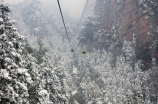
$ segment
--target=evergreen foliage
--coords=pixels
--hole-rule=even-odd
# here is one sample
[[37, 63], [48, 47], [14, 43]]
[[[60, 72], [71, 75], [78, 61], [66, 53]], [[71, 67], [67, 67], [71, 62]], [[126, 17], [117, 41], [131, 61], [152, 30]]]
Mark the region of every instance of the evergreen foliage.
[[[0, 32], [1, 30], [0, 39], [0, 72], [0, 103], [3, 104], [45, 104], [50, 101], [55, 103], [53, 104], [67, 104], [68, 101], [66, 95], [65, 87], [65, 82], [63, 81], [64, 75], [64, 74], [61, 69], [63, 68], [59, 67], [61, 68], [54, 68], [59, 66], [54, 66], [50, 56], [46, 54], [48, 54], [48, 50], [44, 48], [42, 44], [39, 45], [39, 49], [37, 50], [32, 48], [24, 39], [24, 37], [19, 34], [14, 26], [14, 21], [9, 18], [11, 17], [8, 17], [8, 13], [10, 9], [5, 3], [1, 2], [0, 3], [1, 14], [0, 16], [1, 24]], [[51, 61], [49, 62], [46, 61]]]
[[43, 59], [42, 59], [45, 54], [46, 56], [47, 49], [42, 46], [44, 45], [40, 44], [39, 45], [39, 49], [37, 50], [33, 50], [35, 51], [33, 55], [37, 60], [39, 64], [42, 63]]
[[[143, 61], [149, 59], [152, 50], [148, 49], [142, 51], [140, 56], [142, 60], [137, 59], [135, 52], [136, 42], [134, 35], [133, 36], [133, 40], [129, 41], [123, 40], [118, 40], [118, 35], [123, 35], [122, 33], [118, 34], [116, 28], [118, 25], [115, 19], [111, 30], [112, 34], [110, 34], [104, 29], [96, 28], [98, 29], [94, 30], [100, 23], [99, 22], [103, 15], [103, 11], [100, 11], [97, 16], [91, 15], [87, 16], [82, 27], [82, 34], [79, 38], [81, 46], [78, 46], [73, 53], [73, 56], [70, 51], [72, 47], [69, 46], [68, 40], [61, 37], [61, 36], [66, 37], [64, 29], [56, 17], [55, 13], [51, 13], [47, 20], [42, 19], [41, 7], [41, 3], [37, 0], [32, 0], [27, 4], [25, 6], [22, 13], [24, 21], [22, 25], [27, 25], [29, 32], [27, 32], [33, 35], [27, 39], [30, 42], [23, 46], [20, 39], [19, 40], [13, 36], [7, 37], [8, 36], [5, 31], [12, 30], [9, 23], [4, 23], [7, 24], [5, 28], [3, 27], [4, 19], [0, 19], [0, 23], [2, 24], [2, 28], [0, 30], [2, 39], [0, 45], [2, 47], [4, 47], [4, 44], [8, 44], [12, 47], [15, 47], [15, 49], [7, 47], [0, 51], [1, 57], [0, 61], [2, 70], [0, 72], [0, 78], [2, 79], [3, 87], [2, 93], [0, 92], [2, 95], [7, 94], [9, 95], [9, 91], [4, 90], [11, 88], [8, 86], [14, 86], [18, 82], [14, 81], [10, 81], [11, 78], [20, 82], [24, 84], [27, 89], [27, 97], [18, 97], [22, 95], [19, 94], [24, 93], [23, 88], [19, 87], [18, 92], [15, 88], [15, 90], [19, 95], [17, 98], [21, 98], [24, 103], [27, 100], [29, 104], [45, 104], [49, 103], [56, 104], [122, 104], [156, 104], [158, 96], [157, 73], [158, 65], [157, 67], [156, 59], [152, 58], [152, 68], [148, 71], [142, 71]], [[10, 69], [24, 68], [26, 70], [22, 74], [11, 72], [11, 70], [6, 68], [9, 65], [14, 66]], [[2, 97], [0, 101], [4, 103], [13, 101], [8, 98]], [[70, 35], [73, 29], [69, 23], [66, 27]], [[86, 55], [82, 55], [82, 49], [88, 50]], [[101, 50], [92, 49], [96, 44]], [[41, 42], [39, 45], [36, 41], [40, 39], [36, 37], [39, 35]], [[10, 59], [9, 61], [4, 59], [7, 54]], [[12, 51], [16, 52], [22, 56], [18, 57]], [[12, 102], [21, 104], [19, 100]], [[103, 2], [106, 6], [106, 0], [98, 1]], [[9, 38], [13, 44], [8, 43]], [[122, 2], [122, 0], [117, 0], [117, 2]], [[74, 40], [69, 34], [70, 39]], [[36, 43], [37, 45], [34, 46], [33, 43]], [[28, 78], [31, 81], [27, 82]], [[136, 0], [142, 2], [142, 0]], [[16, 39], [19, 42], [15, 42]], [[156, 48], [156, 45], [152, 46]], [[6, 62], [10, 64], [6, 65]], [[35, 47], [36, 48], [32, 48], [31, 46]], [[22, 48], [22, 53], [21, 50], [21, 46]]]
[[22, 54], [25, 49], [24, 48], [24, 38], [20, 35], [19, 34], [13, 24], [14, 24], [14, 21], [9, 18], [11, 17], [8, 17], [10, 10], [9, 6], [5, 4], [5, 3], [1, 1], [0, 4], [0, 9], [1, 13], [0, 17], [1, 21], [1, 28], [0, 41], [2, 48], [1, 46], [0, 50], [2, 53], [0, 57], [1, 64], [0, 67], [0, 77], [1, 81], [0, 88], [0, 94], [1, 98], [0, 103], [5, 104], [7, 103], [12, 104], [16, 104], [27, 103], [28, 94], [28, 90], [27, 85], [32, 83], [32, 80], [29, 73], [28, 74], [28, 69], [24, 68], [25, 64], [24, 55]]

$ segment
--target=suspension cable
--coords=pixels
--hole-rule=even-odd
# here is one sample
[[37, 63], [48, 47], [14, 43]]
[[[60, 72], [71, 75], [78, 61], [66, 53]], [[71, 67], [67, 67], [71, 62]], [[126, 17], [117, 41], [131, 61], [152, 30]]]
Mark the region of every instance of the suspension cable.
[[65, 24], [62, 12], [59, 0], [57, 0], [60, 11], [62, 19], [64, 26], [67, 37], [68, 40], [71, 47], [69, 36], [68, 38], [68, 34]]
[[155, 9], [158, 8], [158, 5], [156, 6], [145, 13], [133, 20], [124, 26], [123, 25], [122, 29], [129, 25], [130, 24], [144, 16]]
[[78, 27], [79, 27], [83, 17], [85, 11], [88, 3], [88, 0], [87, 0], [83, 11], [82, 14], [81, 18], [79, 22]]

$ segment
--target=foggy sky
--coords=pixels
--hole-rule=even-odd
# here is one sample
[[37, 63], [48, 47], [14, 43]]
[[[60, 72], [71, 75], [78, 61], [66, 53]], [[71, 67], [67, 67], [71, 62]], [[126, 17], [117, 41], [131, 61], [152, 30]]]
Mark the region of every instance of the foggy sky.
[[61, 0], [61, 8], [68, 11], [69, 13], [69, 15], [71, 18], [80, 19], [81, 16], [86, 2], [86, 0]]
[[[59, 0], [61, 4], [62, 11], [68, 13], [69, 13], [69, 17], [70, 17], [76, 20], [80, 19], [81, 16], [86, 2], [86, 0]], [[3, 1], [9, 4], [16, 4], [25, 0], [5, 0]], [[43, 2], [41, 3], [49, 4], [53, 2], [51, 1], [56, 2], [57, 2], [57, 0], [40, 0]]]
[[14, 4], [15, 3], [16, 4], [25, 0], [4, 0], [4, 2], [10, 4]]

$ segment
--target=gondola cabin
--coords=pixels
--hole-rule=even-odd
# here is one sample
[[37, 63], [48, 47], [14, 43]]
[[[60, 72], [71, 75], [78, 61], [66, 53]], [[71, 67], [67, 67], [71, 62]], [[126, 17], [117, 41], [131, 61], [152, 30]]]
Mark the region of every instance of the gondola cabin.
[[71, 52], [74, 52], [74, 49], [71, 49]]
[[86, 50], [83, 49], [82, 51], [82, 55], [86, 55]]

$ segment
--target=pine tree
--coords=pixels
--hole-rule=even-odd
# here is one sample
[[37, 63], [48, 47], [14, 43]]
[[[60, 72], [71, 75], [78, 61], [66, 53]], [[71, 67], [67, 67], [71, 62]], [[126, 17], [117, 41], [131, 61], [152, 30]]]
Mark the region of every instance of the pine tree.
[[29, 97], [27, 98], [29, 103], [32, 104], [42, 103], [40, 102], [40, 98], [43, 96], [40, 96], [39, 92], [43, 90], [40, 86], [41, 83], [40, 80], [38, 73], [38, 71], [39, 67], [38, 62], [35, 57], [32, 56], [32, 55], [34, 51], [31, 47], [27, 45], [27, 46], [24, 47], [28, 50], [25, 52], [25, 56], [26, 58], [25, 57], [26, 63], [25, 68], [29, 69], [28, 70], [28, 74], [29, 73], [31, 77], [33, 82], [32, 83], [27, 85], [28, 89], [28, 91]]
[[0, 4], [0, 20], [1, 24], [0, 32], [1, 30], [0, 37], [0, 42], [1, 46], [0, 50], [1, 54], [0, 59], [0, 81], [1, 79], [0, 86], [0, 97], [1, 95], [0, 103], [5, 104], [18, 104], [27, 103], [28, 93], [27, 85], [32, 83], [32, 80], [30, 74], [29, 74], [27, 69], [24, 67], [26, 62], [23, 53], [25, 49], [24, 48], [24, 38], [18, 33], [16, 28], [14, 26], [14, 21], [9, 18], [11, 17], [8, 17], [10, 10], [9, 6], [5, 4], [5, 3], [1, 1]]
[[53, 102], [55, 104], [66, 104], [68, 103], [68, 99], [66, 95], [65, 83], [63, 79], [64, 79], [65, 76], [62, 69], [62, 66], [59, 67], [58, 65], [56, 66], [52, 65], [53, 62], [54, 64], [53, 60], [50, 59], [51, 55], [50, 56], [48, 52], [42, 59], [43, 59], [43, 61], [40, 65], [39, 71], [40, 75], [39, 78], [40, 76], [41, 82], [41, 87], [46, 90], [48, 95], [47, 97], [42, 97], [45, 99], [40, 99], [44, 101], [47, 99], [47, 101]]
[[29, 28], [32, 35], [37, 36], [41, 38], [43, 38], [46, 34], [47, 36], [47, 31], [48, 33], [46, 26], [47, 22], [42, 18], [42, 14], [41, 11], [42, 13], [41, 7], [42, 9], [42, 5], [40, 0], [32, 0], [31, 2], [24, 7], [22, 13], [23, 19], [25, 23]]
[[82, 34], [81, 38], [80, 39], [80, 44], [87, 44], [89, 41], [90, 43], [93, 42], [93, 38], [94, 34], [93, 32], [94, 24], [94, 20], [93, 16], [89, 16], [86, 20], [84, 24], [83, 25], [81, 34]]

